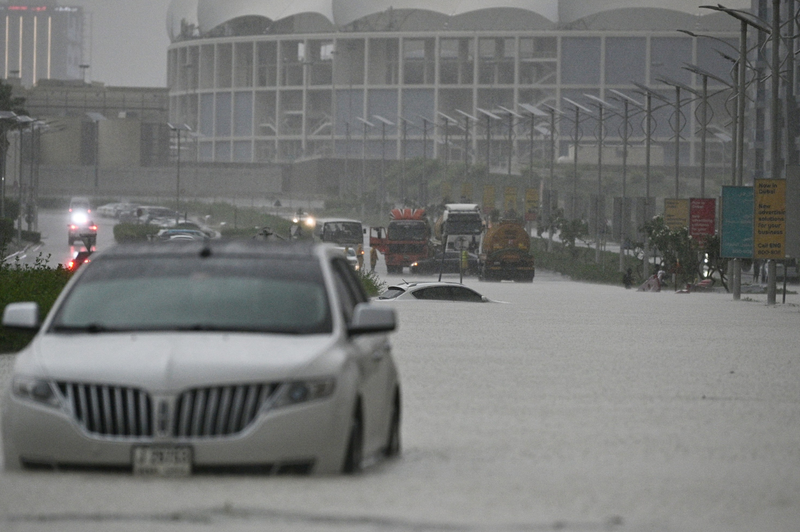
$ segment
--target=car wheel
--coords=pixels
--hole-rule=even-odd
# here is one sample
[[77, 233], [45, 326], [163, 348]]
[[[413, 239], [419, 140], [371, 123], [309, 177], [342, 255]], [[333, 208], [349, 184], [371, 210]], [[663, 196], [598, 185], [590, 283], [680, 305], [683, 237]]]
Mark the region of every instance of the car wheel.
[[357, 404], [351, 423], [350, 432], [342, 473], [350, 475], [357, 474], [361, 469], [363, 454], [363, 428], [360, 410], [360, 405]]
[[394, 395], [392, 414], [387, 444], [384, 450], [384, 455], [389, 458], [398, 456], [401, 451], [401, 435], [400, 431], [401, 423], [401, 410], [399, 390]]

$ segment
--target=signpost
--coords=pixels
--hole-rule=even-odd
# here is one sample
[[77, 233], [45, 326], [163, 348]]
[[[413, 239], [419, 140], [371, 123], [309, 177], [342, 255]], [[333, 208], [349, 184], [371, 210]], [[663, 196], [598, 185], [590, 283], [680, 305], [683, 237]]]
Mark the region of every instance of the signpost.
[[483, 202], [482, 209], [484, 213], [489, 214], [495, 209], [495, 185], [487, 185], [484, 187], [483, 198]]
[[527, 188], [525, 192], [525, 213], [524, 217], [526, 222], [531, 222], [536, 220], [539, 203], [539, 190], [535, 188]]
[[721, 256], [725, 258], [752, 258], [754, 247], [753, 237], [754, 233], [754, 200], [753, 187], [735, 186], [722, 186]]
[[786, 256], [785, 246], [786, 224], [786, 181], [782, 179], [756, 179], [754, 186], [754, 259], [783, 260]]
[[716, 200], [708, 198], [692, 198], [690, 201], [690, 214], [689, 233], [692, 238], [699, 242], [704, 241], [707, 236], [714, 236], [716, 227]]
[[505, 213], [512, 211], [516, 212], [517, 202], [517, 188], [512, 186], [506, 186], [504, 190], [504, 204], [503, 209]]
[[685, 199], [665, 198], [664, 219], [665, 223], [670, 230], [676, 230], [685, 227], [689, 227], [690, 219], [689, 213], [690, 209], [689, 200]]

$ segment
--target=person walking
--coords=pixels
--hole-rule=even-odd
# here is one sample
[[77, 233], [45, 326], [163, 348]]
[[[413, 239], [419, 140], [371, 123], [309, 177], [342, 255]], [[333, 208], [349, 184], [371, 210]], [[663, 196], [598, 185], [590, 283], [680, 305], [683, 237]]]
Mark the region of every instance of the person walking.
[[374, 271], [377, 263], [378, 257], [378, 253], [376, 248], [371, 246], [370, 251], [370, 271]]
[[363, 272], [364, 252], [363, 246], [360, 242], [357, 247], [356, 253], [357, 257], [358, 270]]

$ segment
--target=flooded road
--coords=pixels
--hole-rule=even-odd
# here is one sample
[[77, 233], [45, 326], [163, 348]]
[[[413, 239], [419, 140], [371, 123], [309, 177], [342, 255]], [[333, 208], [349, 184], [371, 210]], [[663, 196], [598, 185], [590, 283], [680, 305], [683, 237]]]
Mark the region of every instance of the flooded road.
[[[747, 296], [736, 303], [728, 293], [642, 293], [617, 287], [575, 283], [540, 270], [532, 284], [482, 283], [470, 277], [464, 281], [495, 301], [491, 303], [396, 301], [401, 325], [392, 342], [403, 385], [403, 454], [398, 460], [373, 466], [357, 477], [196, 476], [182, 479], [148, 479], [119, 474], [34, 471], [0, 474], [0, 531], [285, 531], [594, 531], [619, 530], [664, 532], [795, 531], [800, 517], [800, 298], [790, 293], [786, 305], [765, 306], [766, 296]], [[10, 356], [0, 357], [0, 386], [5, 387]]]

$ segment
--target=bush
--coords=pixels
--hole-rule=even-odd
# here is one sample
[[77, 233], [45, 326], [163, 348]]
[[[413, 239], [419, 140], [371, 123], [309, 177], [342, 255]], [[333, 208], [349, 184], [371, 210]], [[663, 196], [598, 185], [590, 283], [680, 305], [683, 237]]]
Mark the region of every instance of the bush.
[[[71, 272], [60, 266], [52, 270], [48, 265], [49, 257], [44, 258], [40, 255], [34, 266], [27, 266], [0, 264], [0, 308], [4, 308], [9, 303], [25, 301], [33, 301], [38, 303], [40, 311], [40, 319], [44, 319], [62, 290], [71, 276]], [[10, 331], [0, 326], [0, 353], [6, 353], [19, 351], [27, 345], [33, 337], [33, 333], [28, 332]]]
[[114, 237], [116, 242], [119, 243], [140, 242], [148, 240], [150, 235], [155, 236], [161, 228], [159, 226], [151, 224], [140, 224], [120, 223], [114, 226]]
[[357, 271], [357, 273], [365, 290], [370, 297], [377, 296], [383, 289], [385, 285], [385, 282], [381, 280], [375, 271], [368, 271], [365, 269]]
[[[587, 247], [575, 247], [558, 242], [552, 242], [552, 251], [547, 252], [547, 238], [532, 238], [532, 250], [537, 268], [556, 272], [569, 277], [573, 280], [605, 284], [622, 285], [622, 273], [618, 272], [619, 262], [619, 252], [601, 251], [601, 264], [595, 262], [596, 249]], [[633, 271], [637, 271], [637, 266], [642, 262], [635, 257], [629, 255], [626, 259], [625, 268], [631, 267]], [[633, 281], [638, 282], [639, 278]]]

